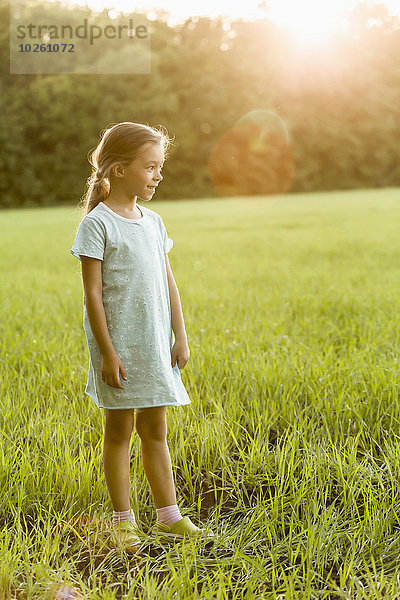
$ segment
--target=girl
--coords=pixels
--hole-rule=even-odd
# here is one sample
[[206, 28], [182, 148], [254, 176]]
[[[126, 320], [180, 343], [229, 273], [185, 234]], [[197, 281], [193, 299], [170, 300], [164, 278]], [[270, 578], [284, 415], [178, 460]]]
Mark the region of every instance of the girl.
[[170, 141], [163, 130], [131, 122], [122, 122], [103, 130], [99, 143], [88, 159], [93, 168], [82, 203], [84, 215], [79, 225], [71, 253], [81, 261], [84, 293], [83, 322], [90, 355], [88, 377], [85, 392], [105, 413], [103, 456], [104, 472], [114, 511], [112, 532], [113, 542], [135, 552], [140, 542], [139, 533], [129, 497], [130, 463], [129, 446], [134, 424], [140, 438], [143, 466], [156, 506], [157, 520], [152, 531], [161, 536], [180, 539], [186, 536], [212, 537], [213, 533], [196, 527], [188, 517], [182, 517], [177, 504], [170, 457], [167, 441], [166, 407], [187, 405], [191, 402], [181, 379], [180, 370], [184, 368], [190, 355], [178, 290], [169, 264], [168, 253], [173, 245], [159, 214], [136, 202], [138, 197], [147, 204], [163, 178], [162, 169]]

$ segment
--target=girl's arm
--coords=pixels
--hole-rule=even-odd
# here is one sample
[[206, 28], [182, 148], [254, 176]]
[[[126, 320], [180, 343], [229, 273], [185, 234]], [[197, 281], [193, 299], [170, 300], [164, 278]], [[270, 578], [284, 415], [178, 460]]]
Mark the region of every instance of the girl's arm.
[[82, 271], [82, 275], [85, 297], [85, 304], [91, 330], [98, 346], [99, 351], [102, 357], [101, 374], [103, 381], [110, 386], [123, 389], [120, 379], [120, 372], [125, 380], [127, 379], [126, 372], [121, 360], [115, 351], [109, 333], [105, 313], [102, 297], [102, 261], [98, 259], [81, 255]]
[[171, 311], [171, 323], [175, 337], [175, 341], [171, 351], [171, 364], [173, 368], [177, 364], [179, 369], [183, 369], [190, 357], [190, 350], [187, 343], [187, 339], [182, 311], [178, 289], [171, 270], [167, 253], [164, 253], [167, 273]]
[[98, 259], [85, 256], [81, 256], [82, 268], [82, 275], [86, 308], [92, 332], [95, 338], [100, 352], [102, 356], [115, 352], [109, 333], [102, 298], [102, 261]]
[[171, 311], [171, 322], [175, 337], [175, 340], [187, 340], [183, 315], [178, 289], [169, 263], [168, 254], [164, 253], [167, 272]]

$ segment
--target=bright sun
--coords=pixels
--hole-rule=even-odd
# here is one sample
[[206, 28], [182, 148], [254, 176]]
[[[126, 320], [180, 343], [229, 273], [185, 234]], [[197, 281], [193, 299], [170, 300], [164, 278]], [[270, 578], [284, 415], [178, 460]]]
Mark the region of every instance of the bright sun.
[[[149, 11], [159, 8], [168, 11], [170, 15], [169, 24], [173, 25], [180, 22], [191, 16], [200, 16], [207, 15], [213, 18], [221, 14], [236, 19], [247, 19], [268, 18], [278, 26], [288, 29], [294, 39], [301, 43], [320, 45], [329, 40], [333, 34], [346, 32], [347, 26], [346, 13], [354, 7], [360, 0], [248, 0], [244, 2], [240, 0], [185, 0], [136, 0], [133, 8], [131, 0], [66, 0], [67, 2], [79, 4], [87, 4], [95, 10], [114, 9], [127, 13], [137, 10], [145, 9]], [[400, 0], [368, 0], [373, 3], [381, 2], [387, 6], [391, 14], [400, 14]]]
[[284, 2], [278, 0], [269, 4], [270, 9], [268, 13], [269, 18], [277, 25], [289, 29], [294, 36], [301, 42], [315, 42], [319, 43], [325, 41], [332, 35], [346, 30], [346, 9], [349, 9], [353, 3], [348, 0], [336, 0], [332, 2], [328, 2], [321, 0], [287, 0]]

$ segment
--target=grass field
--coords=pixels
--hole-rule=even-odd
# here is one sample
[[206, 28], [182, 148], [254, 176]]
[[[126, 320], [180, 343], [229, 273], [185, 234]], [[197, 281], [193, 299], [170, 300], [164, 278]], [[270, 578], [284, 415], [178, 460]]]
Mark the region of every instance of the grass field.
[[[187, 407], [168, 409], [168, 437], [180, 509], [196, 523], [210, 524], [218, 537], [213, 546], [191, 541], [170, 546], [148, 543], [140, 560], [102, 548], [97, 519], [111, 519], [112, 509], [102, 469], [103, 413], [84, 392], [89, 356], [82, 324], [82, 287], [79, 261], [70, 254], [79, 214], [74, 207], [17, 210], [0, 213], [1, 243], [0, 518], [0, 600], [73, 599], [59, 590], [64, 585], [75, 588], [86, 599], [249, 599], [400, 599], [400, 424], [399, 387], [400, 309], [400, 190], [387, 189], [346, 192], [179, 202], [150, 202], [147, 206], [160, 214], [175, 245], [168, 256], [180, 292], [191, 356], [181, 376], [192, 401]], [[139, 438], [135, 433], [131, 445], [131, 503], [144, 532], [154, 523], [156, 511], [141, 464]], [[75, 528], [58, 526], [71, 518], [79, 519]]]

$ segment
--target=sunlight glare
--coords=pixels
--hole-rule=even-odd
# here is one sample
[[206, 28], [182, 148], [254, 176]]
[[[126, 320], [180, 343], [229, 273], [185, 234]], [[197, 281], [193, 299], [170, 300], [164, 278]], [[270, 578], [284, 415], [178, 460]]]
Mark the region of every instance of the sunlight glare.
[[[348, 24], [347, 19], [347, 14], [360, 0], [249, 0], [245, 3], [240, 0], [188, 0], [184, 3], [179, 0], [137, 0], [133, 6], [131, 0], [63, 0], [68, 4], [86, 4], [96, 11], [114, 9], [120, 12], [127, 13], [144, 10], [148, 12], [160, 10], [167, 11], [170, 16], [168, 23], [172, 26], [178, 23], [182, 23], [191, 16], [207, 16], [214, 18], [220, 15], [233, 19], [255, 20], [268, 18], [279, 27], [287, 29], [295, 40], [301, 43], [312, 44], [316, 43], [321, 45], [335, 34], [346, 32]], [[366, 0], [371, 4], [382, 3], [388, 7], [390, 14], [400, 15], [400, 0]]]
[[340, 0], [330, 3], [319, 0], [303, 0], [301, 3], [296, 0], [286, 0], [285, 3], [277, 1], [269, 3], [268, 17], [278, 26], [288, 29], [292, 35], [296, 37], [298, 42], [309, 42], [320, 43], [328, 40], [334, 34], [346, 30], [347, 22], [345, 18], [345, 11], [349, 6], [349, 2], [345, 0]]

